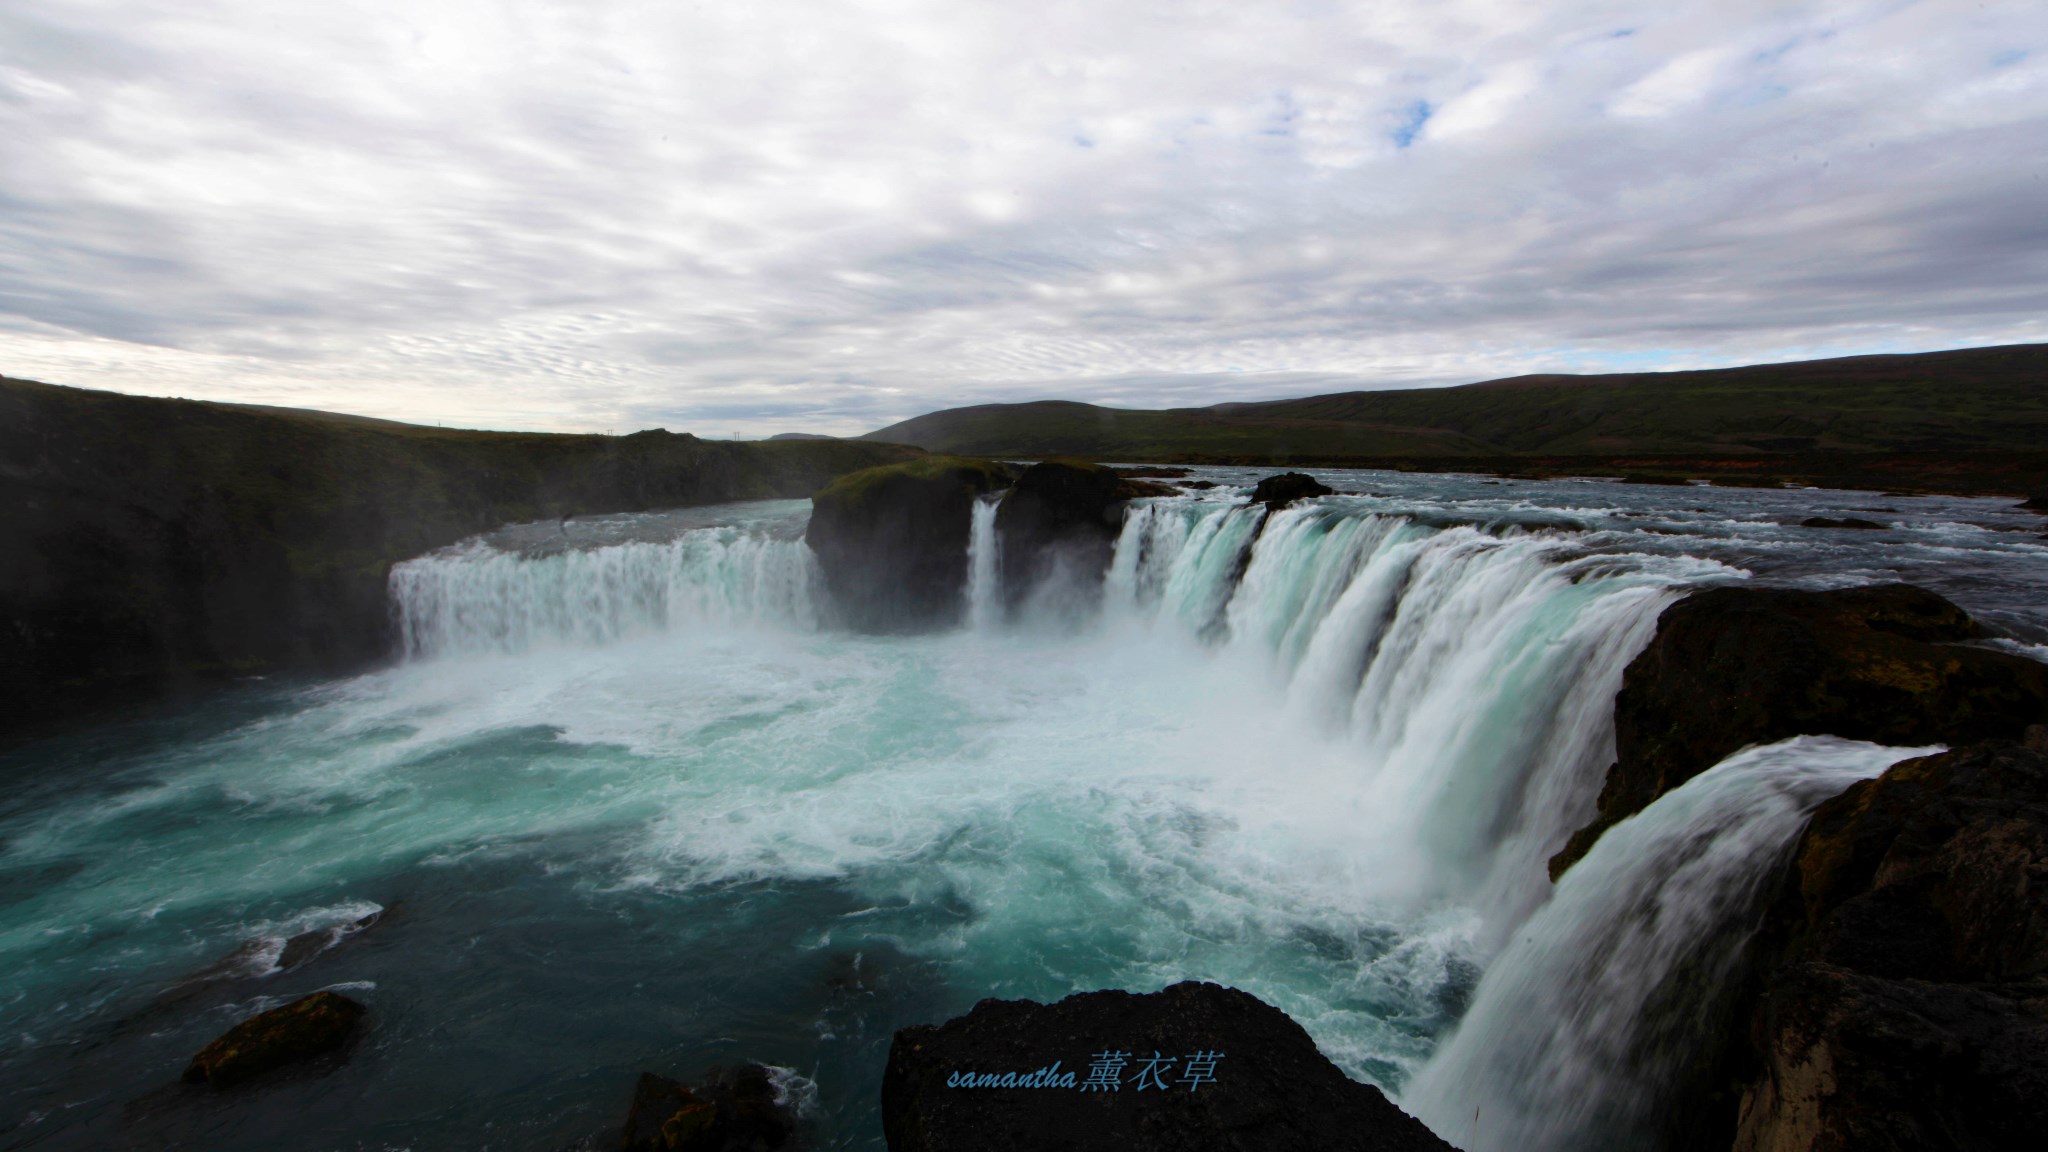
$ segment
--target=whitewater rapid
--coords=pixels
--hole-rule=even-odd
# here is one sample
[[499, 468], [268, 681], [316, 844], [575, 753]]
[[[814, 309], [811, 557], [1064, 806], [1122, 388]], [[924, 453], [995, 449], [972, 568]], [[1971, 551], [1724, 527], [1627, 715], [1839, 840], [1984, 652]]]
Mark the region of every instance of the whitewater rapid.
[[[568, 1146], [617, 1121], [602, 1082], [747, 1058], [795, 1069], [818, 1084], [820, 1132], [840, 1146], [878, 1148], [875, 1084], [894, 1028], [956, 1015], [979, 999], [1209, 979], [1241, 987], [1287, 1010], [1347, 1072], [1383, 1085], [1459, 1140], [1466, 1096], [1506, 1118], [1580, 1086], [1470, 1062], [1473, 1037], [1564, 1027], [1570, 996], [1518, 1001], [1501, 990], [1532, 968], [1521, 942], [1576, 907], [1574, 928], [1622, 921], [1615, 901], [1569, 901], [1591, 855], [1553, 898], [1542, 862], [1589, 813], [1612, 751], [1611, 697], [1662, 608], [1690, 587], [1769, 574], [1824, 584], [1905, 577], [1945, 590], [2036, 644], [2048, 636], [2027, 613], [2045, 551], [1974, 504], [1937, 504], [1892, 532], [1856, 534], [1856, 550], [1793, 523], [1809, 511], [1844, 512], [1812, 494], [1739, 492], [1658, 490], [1370, 477], [1373, 489], [1266, 513], [1244, 505], [1239, 474], [1208, 494], [1134, 502], [1114, 551], [1101, 604], [1083, 619], [1004, 611], [993, 501], [971, 521], [964, 628], [923, 637], [858, 637], [835, 626], [803, 534], [807, 503], [781, 502], [511, 526], [396, 567], [390, 597], [406, 659], [371, 675], [312, 684], [258, 684], [168, 718], [36, 748], [0, 765], [34, 782], [0, 804], [0, 953], [12, 979], [0, 997], [0, 1112], [23, 1115], [50, 1148], [103, 1144], [78, 1085], [153, 1082], [253, 1004], [335, 983], [363, 983], [378, 1021], [376, 1055], [295, 1094], [251, 1101], [235, 1133], [207, 1132], [211, 1147], [266, 1148], [312, 1122], [354, 1144], [468, 1145], [481, 1128], [514, 1120], [542, 1146]], [[256, 973], [185, 1014], [155, 1015], [151, 999], [248, 944], [343, 920], [363, 906], [405, 910], [298, 972]]]

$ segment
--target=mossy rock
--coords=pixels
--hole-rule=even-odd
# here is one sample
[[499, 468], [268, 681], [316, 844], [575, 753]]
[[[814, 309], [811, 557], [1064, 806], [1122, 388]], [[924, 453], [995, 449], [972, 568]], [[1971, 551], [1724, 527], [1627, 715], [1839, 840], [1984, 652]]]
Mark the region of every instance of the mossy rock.
[[343, 1049], [356, 1034], [366, 1010], [362, 1004], [337, 993], [321, 991], [245, 1020], [203, 1048], [191, 1061], [181, 1077], [187, 1082], [204, 1083], [216, 1089], [228, 1088], [273, 1071]]
[[961, 618], [967, 574], [967, 550], [974, 502], [984, 494], [1010, 485], [1012, 472], [999, 462], [965, 457], [931, 456], [844, 475], [816, 493], [805, 539], [817, 556], [835, 606], [843, 621], [862, 632], [913, 632], [949, 626]]
[[872, 516], [881, 514], [880, 504], [911, 483], [958, 487], [973, 495], [1009, 487], [1016, 477], [1010, 467], [996, 461], [972, 457], [929, 455], [903, 462], [861, 469], [835, 478], [813, 495], [814, 505], [829, 506], [836, 515]]

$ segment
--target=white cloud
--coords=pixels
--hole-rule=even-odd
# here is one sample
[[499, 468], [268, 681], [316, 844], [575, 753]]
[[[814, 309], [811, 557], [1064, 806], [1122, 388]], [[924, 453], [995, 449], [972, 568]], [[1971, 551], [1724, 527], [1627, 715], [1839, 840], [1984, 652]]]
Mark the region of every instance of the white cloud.
[[14, 0], [0, 24], [0, 371], [92, 387], [316, 406], [474, 425], [600, 428], [659, 422], [708, 434], [859, 430], [948, 404], [1048, 395], [1185, 404], [1341, 385], [1438, 383], [1525, 370], [1741, 361], [1807, 354], [2048, 338], [2048, 238], [2040, 224], [2048, 33], [2034, 3], [1681, 3], [1326, 0], [1298, 4], [853, 2], [758, 5], [502, 2]]

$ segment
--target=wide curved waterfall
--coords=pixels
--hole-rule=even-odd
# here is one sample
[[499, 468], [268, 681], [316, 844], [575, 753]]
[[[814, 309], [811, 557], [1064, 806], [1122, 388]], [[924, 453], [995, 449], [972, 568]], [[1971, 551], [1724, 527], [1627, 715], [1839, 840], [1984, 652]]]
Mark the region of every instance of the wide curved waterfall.
[[[1625, 668], [1674, 599], [1707, 582], [1753, 579], [1820, 586], [1904, 578], [1934, 588], [2034, 645], [2048, 638], [2037, 592], [2042, 550], [1993, 502], [1924, 497], [1890, 531], [1825, 534], [1799, 520], [1852, 510], [1839, 494], [1322, 472], [1342, 493], [1270, 512], [1244, 501], [1250, 471], [1205, 468], [1214, 490], [1130, 504], [1098, 596], [1005, 598], [995, 501], [977, 506], [962, 546], [964, 626], [937, 634], [871, 637], [840, 628], [804, 536], [809, 502], [785, 501], [511, 525], [395, 567], [389, 593], [403, 660], [349, 679], [258, 682], [154, 719], [0, 754], [26, 798], [0, 810], [1, 1108], [38, 1147], [106, 1147], [157, 1121], [110, 1098], [77, 1108], [76, 1084], [155, 1086], [236, 1018], [322, 987], [345, 987], [371, 1006], [375, 1043], [337, 1075], [245, 1100], [229, 1149], [276, 1147], [311, 1129], [349, 1146], [475, 1146], [516, 1125], [522, 1147], [582, 1147], [612, 1125], [634, 1076], [759, 1059], [813, 1082], [819, 1146], [879, 1150], [878, 1081], [893, 1030], [958, 1015], [978, 1001], [1201, 979], [1237, 986], [1287, 1011], [1346, 1072], [1381, 1085], [1457, 1144], [1540, 1149], [1616, 1146], [1656, 1120], [1662, 1053], [1687, 1026], [1657, 990], [1675, 955], [1718, 960], [1755, 881], [1819, 796], [1905, 752], [1808, 744], [1738, 756], [1610, 832], [1553, 893], [1544, 862], [1590, 814], [1613, 754], [1612, 704]], [[289, 972], [276, 962], [288, 938], [310, 932], [345, 943]], [[394, 909], [372, 932], [350, 927], [376, 908]]]
[[[1350, 750], [1360, 867], [1376, 876], [1380, 896], [1407, 900], [1455, 898], [1478, 910], [1495, 935], [1510, 929], [1547, 891], [1542, 862], [1588, 814], [1613, 750], [1608, 707], [1627, 659], [1643, 644], [1676, 583], [1720, 570], [1708, 561], [1584, 553], [1578, 541], [1560, 533], [1439, 526], [1336, 502], [1265, 512], [1231, 498], [1142, 502], [1130, 509], [1111, 562], [1103, 628], [1119, 634], [1160, 629], [1262, 669], [1276, 681], [1286, 722], [1340, 741]], [[791, 534], [761, 526], [686, 528], [664, 543], [633, 541], [534, 553], [476, 540], [397, 566], [391, 588], [407, 653], [415, 658], [528, 650], [537, 645], [602, 645], [659, 632], [765, 624], [807, 631], [829, 614], [810, 551]], [[1002, 631], [994, 499], [976, 502], [967, 549], [968, 628]]]

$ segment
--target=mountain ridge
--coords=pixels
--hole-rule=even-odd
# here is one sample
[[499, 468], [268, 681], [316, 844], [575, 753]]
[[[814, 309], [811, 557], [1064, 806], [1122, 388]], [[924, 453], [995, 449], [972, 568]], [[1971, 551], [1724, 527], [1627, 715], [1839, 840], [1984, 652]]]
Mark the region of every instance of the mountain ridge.
[[910, 444], [930, 451], [993, 456], [1079, 455], [1107, 459], [1233, 458], [1246, 463], [1282, 463], [1310, 458], [1552, 456], [1639, 454], [1756, 456], [1819, 452], [2031, 452], [2048, 438], [2048, 343], [1903, 354], [1884, 354], [1673, 372], [1578, 375], [1531, 374], [1434, 389], [1360, 390], [1270, 401], [1230, 402], [1201, 408], [1121, 409], [1063, 400], [978, 405], [929, 413], [868, 433], [860, 439]]

